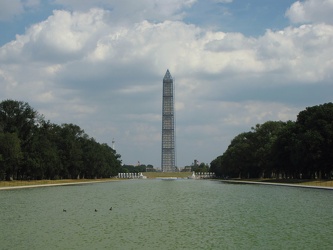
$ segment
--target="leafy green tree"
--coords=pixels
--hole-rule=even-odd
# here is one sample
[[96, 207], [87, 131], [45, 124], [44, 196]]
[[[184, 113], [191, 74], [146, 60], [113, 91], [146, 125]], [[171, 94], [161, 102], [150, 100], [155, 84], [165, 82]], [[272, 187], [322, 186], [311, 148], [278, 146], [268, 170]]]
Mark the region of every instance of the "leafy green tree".
[[241, 133], [234, 138], [224, 153], [211, 162], [211, 169], [214, 170], [217, 176], [244, 177], [271, 177], [298, 178], [331, 178], [333, 173], [333, 103], [327, 103], [317, 106], [309, 107], [299, 113], [296, 122], [280, 122], [268, 121], [261, 125], [256, 125], [251, 132]]
[[93, 138], [89, 138], [79, 126], [72, 124], [62, 124], [61, 126], [47, 122], [33, 109], [27, 103], [11, 100], [7, 100], [0, 103], [0, 180], [4, 178], [40, 179], [75, 178], [85, 177], [90, 178], [108, 177], [116, 175], [119, 172], [121, 165], [120, 155], [106, 144], [97, 143]]
[[28, 171], [27, 176], [34, 179], [56, 179], [60, 178], [62, 166], [60, 159], [59, 151], [57, 146], [57, 142], [59, 139], [57, 132], [59, 131], [59, 126], [52, 124], [49, 122], [42, 122], [40, 126], [35, 129], [34, 136], [29, 149], [28, 156], [27, 167]]
[[0, 180], [5, 179], [10, 180], [14, 179], [14, 175], [16, 175], [20, 162], [22, 158], [22, 154], [20, 145], [20, 141], [16, 133], [0, 133], [0, 156], [1, 154], [0, 163]]
[[250, 177], [251, 172], [253, 168], [253, 146], [252, 148], [253, 142], [253, 132], [245, 132], [247, 133], [242, 133], [238, 135], [233, 139], [225, 152], [221, 158], [221, 172], [223, 176], [227, 176], [235, 178], [236, 177], [242, 178], [245, 177]]
[[120, 168], [120, 172], [127, 173], [135, 173], [146, 172], [146, 168], [147, 166], [143, 164], [141, 164], [136, 166], [132, 165], [124, 165]]
[[239, 178], [252, 178], [257, 176], [258, 172], [257, 165], [255, 161], [255, 157], [254, 140], [255, 136], [253, 132], [245, 132], [247, 133], [242, 133], [238, 136], [232, 141], [230, 149], [231, 159], [228, 160], [231, 164], [230, 168], [237, 170]]
[[277, 139], [279, 133], [286, 124], [280, 121], [278, 122], [269, 121], [261, 125], [257, 124], [250, 132], [245, 132], [238, 135], [233, 139], [225, 152], [221, 157], [216, 159], [211, 165], [215, 171], [215, 174], [219, 176], [225, 176], [245, 178], [271, 177], [274, 166], [274, 162], [272, 152], [272, 148], [276, 139]]
[[209, 171], [209, 167], [208, 165], [204, 163], [199, 163], [201, 164], [197, 164], [193, 165], [191, 170], [197, 173], [200, 172], [207, 172]]
[[210, 172], [214, 172], [217, 178], [218, 177], [223, 177], [224, 171], [222, 169], [222, 156], [219, 156], [213, 160], [210, 164]]
[[9, 100], [5, 100], [0, 103], [0, 122], [3, 132], [8, 133], [16, 133], [21, 141], [23, 147], [25, 147], [29, 142], [33, 135], [32, 132], [34, 128], [43, 118], [38, 113], [38, 112], [31, 108], [29, 104], [19, 101]]
[[120, 172], [123, 173], [137, 173], [137, 170], [136, 170], [134, 165], [129, 165], [125, 164], [120, 168]]
[[[16, 134], [19, 140], [19, 144], [21, 149], [23, 159], [20, 163], [25, 164], [28, 160], [28, 152], [31, 145], [31, 141], [33, 137], [33, 132], [36, 127], [44, 118], [38, 114], [38, 112], [31, 108], [29, 104], [19, 101], [9, 100], [5, 100], [0, 103], [0, 127], [3, 133]], [[23, 173], [24, 167], [23, 165], [18, 165], [13, 169], [16, 173], [11, 173], [12, 177], [16, 178]]]
[[146, 166], [146, 172], [156, 172], [156, 170], [153, 165], [149, 164]]
[[82, 155], [83, 154], [81, 145], [80, 140], [85, 135], [83, 130], [79, 126], [72, 124], [62, 124], [60, 127], [60, 136], [58, 144], [60, 155], [61, 162], [63, 166], [63, 171], [62, 175], [65, 178], [79, 178], [83, 168]]
[[287, 121], [285, 125], [279, 132], [275, 141], [272, 146], [272, 156], [273, 164], [272, 171], [275, 175], [271, 176], [277, 178], [282, 177], [295, 178], [299, 178], [301, 171], [299, 161], [300, 163], [301, 157], [298, 152], [299, 145], [301, 145], [301, 141], [299, 141], [296, 122], [291, 121]]
[[117, 151], [114, 150], [109, 146], [105, 143], [104, 143], [100, 145], [101, 149], [101, 153], [102, 151], [104, 156], [103, 161], [104, 159], [103, 165], [105, 166], [102, 175], [104, 177], [116, 176], [119, 172], [121, 166], [120, 155], [115, 152]]
[[306, 110], [300, 112], [297, 118], [296, 125], [297, 123], [299, 137], [302, 143], [299, 147], [299, 149], [301, 156], [303, 168], [303, 174], [308, 178], [313, 178], [316, 174], [323, 178], [331, 178], [333, 167], [333, 102], [306, 108]]
[[255, 128], [252, 128], [253, 132], [253, 143], [252, 148], [253, 146], [254, 157], [253, 161], [255, 162], [256, 168], [256, 172], [259, 177], [272, 177], [272, 173], [274, 168], [273, 151], [273, 146], [278, 137], [280, 132], [284, 127], [286, 123], [279, 121], [268, 121], [261, 125], [257, 124]]
[[97, 178], [97, 173], [99, 165], [99, 163], [100, 153], [98, 149], [98, 143], [92, 138], [83, 138], [81, 139], [83, 155], [82, 161], [83, 159], [83, 172], [82, 177], [85, 178]]
[[100, 144], [96, 142], [93, 138], [82, 138], [81, 140], [83, 145], [82, 149], [83, 153], [83, 177], [90, 178], [108, 177], [117, 175], [120, 170], [121, 164], [120, 159], [119, 161], [120, 156], [110, 147], [106, 144]]

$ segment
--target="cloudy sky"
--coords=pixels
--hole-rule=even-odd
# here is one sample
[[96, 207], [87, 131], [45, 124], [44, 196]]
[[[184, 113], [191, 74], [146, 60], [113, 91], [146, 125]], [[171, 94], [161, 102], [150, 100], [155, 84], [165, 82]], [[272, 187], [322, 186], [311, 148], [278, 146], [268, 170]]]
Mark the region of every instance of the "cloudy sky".
[[161, 156], [161, 144], [162, 80], [168, 68], [175, 80], [177, 166], [191, 165], [194, 159], [208, 163], [224, 152], [232, 139], [241, 132], [249, 131], [252, 126], [271, 120], [295, 120], [298, 113], [307, 107], [333, 101], [333, 0], [264, 0], [81, 0], [0, 0], [0, 100], [12, 99], [27, 102], [47, 119], [56, 124], [71, 123], [78, 125], [99, 142], [110, 144], [115, 139], [117, 153], [121, 154], [123, 164], [151, 164], [159, 169]]

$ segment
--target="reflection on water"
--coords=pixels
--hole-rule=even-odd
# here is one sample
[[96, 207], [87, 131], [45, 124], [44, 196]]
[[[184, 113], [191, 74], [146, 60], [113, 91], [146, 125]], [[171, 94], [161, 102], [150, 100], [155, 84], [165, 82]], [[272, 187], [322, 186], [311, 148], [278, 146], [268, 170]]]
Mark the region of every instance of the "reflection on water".
[[1, 223], [0, 234], [1, 249], [331, 249], [333, 245], [333, 193], [329, 190], [320, 190], [271, 186], [224, 184], [218, 181], [200, 180], [178, 180], [174, 181], [152, 180], [131, 180], [126, 181], [70, 186], [48, 187], [28, 189], [0, 191], [0, 219]]

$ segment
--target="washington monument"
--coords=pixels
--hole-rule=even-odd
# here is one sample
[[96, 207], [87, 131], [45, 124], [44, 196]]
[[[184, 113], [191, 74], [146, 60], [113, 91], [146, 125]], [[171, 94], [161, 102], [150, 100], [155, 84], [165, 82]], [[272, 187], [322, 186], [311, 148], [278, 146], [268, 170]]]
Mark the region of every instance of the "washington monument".
[[162, 151], [161, 164], [162, 172], [175, 172], [175, 131], [174, 126], [175, 128], [174, 119], [174, 92], [173, 79], [168, 69], [163, 79], [163, 91], [162, 114]]

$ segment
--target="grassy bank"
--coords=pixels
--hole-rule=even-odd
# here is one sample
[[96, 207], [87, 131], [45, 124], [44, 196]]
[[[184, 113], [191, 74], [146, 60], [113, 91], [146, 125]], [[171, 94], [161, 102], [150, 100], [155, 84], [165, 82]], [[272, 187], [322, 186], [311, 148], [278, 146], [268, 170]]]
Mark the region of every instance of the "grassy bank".
[[299, 185], [310, 186], [329, 187], [333, 187], [333, 180], [319, 180], [299, 179], [234, 179], [232, 180], [239, 181], [247, 181], [256, 182], [275, 183], [288, 184]]
[[0, 188], [3, 187], [17, 187], [21, 186], [38, 185], [47, 185], [62, 184], [77, 183], [96, 182], [105, 181], [109, 181], [116, 180], [111, 178], [109, 179], [72, 179], [52, 180], [22, 180], [4, 181], [0, 181]]
[[[73, 183], [77, 183], [96, 182], [106, 181], [125, 180], [123, 179], [111, 178], [107, 178], [105, 179], [73, 179], [51, 180], [22, 180], [4, 181], [0, 181], [0, 188], [3, 187], [17, 187], [21, 186], [38, 185], [56, 185]], [[156, 178], [171, 177], [185, 178], [191, 175], [191, 173], [187, 172], [168, 173], [158, 172], [145, 172], [147, 173], [143, 173], [143, 175], [150, 179]]]
[[[123, 179], [111, 178], [108, 178], [104, 179], [73, 179], [51, 180], [28, 180], [30, 181], [24, 180], [4, 181], [0, 181], [0, 188], [3, 187], [15, 187], [19, 186], [36, 185], [46, 185], [63, 184], [74, 183], [91, 182], [110, 181], [121, 180], [125, 180]], [[142, 174], [150, 179], [156, 178], [171, 177], [185, 178], [192, 175], [190, 172], [177, 172], [173, 173], [155, 172], [146, 172]]]

